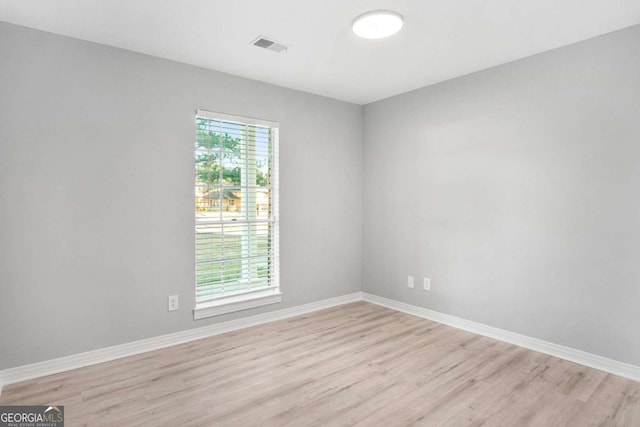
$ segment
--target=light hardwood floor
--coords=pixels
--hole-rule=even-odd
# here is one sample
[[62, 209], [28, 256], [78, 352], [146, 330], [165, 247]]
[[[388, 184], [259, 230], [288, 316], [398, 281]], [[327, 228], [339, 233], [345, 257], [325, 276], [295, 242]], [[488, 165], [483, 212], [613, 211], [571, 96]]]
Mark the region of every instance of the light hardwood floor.
[[640, 426], [640, 383], [618, 377], [525, 349], [367, 303], [358, 302], [148, 353], [8, 386], [1, 393], [0, 404], [54, 404], [65, 405], [66, 426], [141, 425], [164, 426], [405, 426]]

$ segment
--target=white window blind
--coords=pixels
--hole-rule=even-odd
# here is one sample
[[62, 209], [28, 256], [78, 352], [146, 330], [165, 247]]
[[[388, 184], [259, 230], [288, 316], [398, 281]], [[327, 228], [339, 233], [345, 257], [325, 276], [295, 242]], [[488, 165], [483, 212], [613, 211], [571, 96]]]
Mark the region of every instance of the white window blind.
[[201, 303], [224, 297], [277, 288], [279, 284], [278, 205], [278, 123], [207, 112], [200, 110], [196, 114], [195, 170], [196, 302]]

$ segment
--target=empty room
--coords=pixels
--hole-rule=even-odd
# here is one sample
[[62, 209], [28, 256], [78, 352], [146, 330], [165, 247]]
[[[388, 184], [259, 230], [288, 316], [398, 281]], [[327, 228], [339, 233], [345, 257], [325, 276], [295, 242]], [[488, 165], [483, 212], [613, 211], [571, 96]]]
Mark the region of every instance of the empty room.
[[576, 426], [640, 426], [640, 2], [636, 0], [224, 0], [0, 0], [0, 427], [129, 426]]

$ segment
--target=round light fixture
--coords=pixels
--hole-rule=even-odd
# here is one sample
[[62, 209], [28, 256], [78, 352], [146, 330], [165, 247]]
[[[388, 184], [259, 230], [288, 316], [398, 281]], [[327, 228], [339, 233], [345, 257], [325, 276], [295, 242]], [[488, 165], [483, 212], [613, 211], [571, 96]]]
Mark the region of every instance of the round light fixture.
[[380, 10], [365, 13], [357, 17], [352, 24], [352, 29], [355, 34], [361, 37], [369, 39], [378, 39], [388, 37], [398, 32], [403, 27], [403, 17], [399, 14], [395, 12], [386, 10]]

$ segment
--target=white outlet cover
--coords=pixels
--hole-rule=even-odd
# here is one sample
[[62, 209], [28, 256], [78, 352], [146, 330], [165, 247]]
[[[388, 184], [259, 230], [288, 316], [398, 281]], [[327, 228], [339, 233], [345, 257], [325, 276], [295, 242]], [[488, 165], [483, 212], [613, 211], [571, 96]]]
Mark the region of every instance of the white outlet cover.
[[414, 277], [412, 276], [408, 276], [407, 286], [410, 288], [414, 288]]
[[179, 299], [178, 295], [172, 295], [168, 297], [168, 311], [175, 311], [179, 309]]
[[425, 291], [430, 291], [430, 278], [424, 278], [424, 282], [423, 287]]

